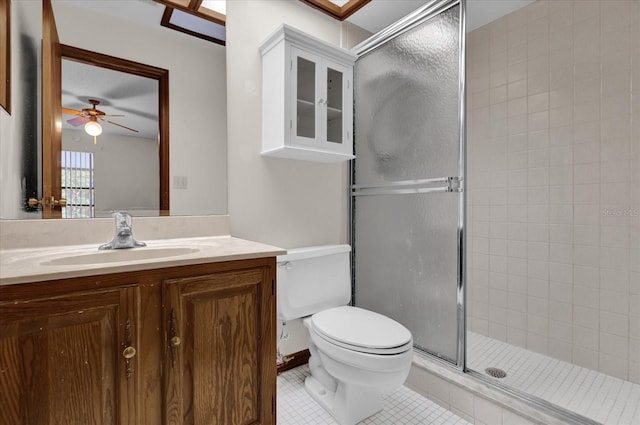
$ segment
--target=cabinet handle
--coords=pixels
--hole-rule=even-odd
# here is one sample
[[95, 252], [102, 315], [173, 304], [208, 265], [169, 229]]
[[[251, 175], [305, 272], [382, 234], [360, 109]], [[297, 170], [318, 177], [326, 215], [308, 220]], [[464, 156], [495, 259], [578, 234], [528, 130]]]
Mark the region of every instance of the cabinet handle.
[[175, 310], [172, 309], [170, 314], [169, 323], [169, 340], [170, 352], [172, 367], [176, 367], [175, 366], [177, 358], [177, 350], [181, 343], [181, 339], [177, 333], [177, 323], [176, 319]]
[[321, 97], [318, 101], [319, 104], [325, 104], [325, 105], [327, 104], [327, 100], [326, 100], [322, 98]]
[[125, 360], [125, 373], [127, 379], [131, 377], [133, 372], [132, 364], [131, 360], [137, 355], [137, 351], [132, 345], [131, 323], [128, 318], [125, 324], [125, 347], [122, 353], [122, 355]]

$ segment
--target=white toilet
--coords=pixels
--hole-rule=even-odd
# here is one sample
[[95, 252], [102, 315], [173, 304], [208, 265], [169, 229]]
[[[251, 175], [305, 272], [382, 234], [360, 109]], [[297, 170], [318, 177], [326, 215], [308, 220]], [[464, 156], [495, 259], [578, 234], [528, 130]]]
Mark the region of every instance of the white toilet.
[[381, 410], [383, 406], [382, 395], [393, 391], [403, 384], [409, 372], [413, 356], [411, 332], [403, 326], [383, 315], [359, 308], [345, 305], [351, 300], [350, 259], [350, 245], [333, 245], [294, 249], [289, 250], [287, 255], [277, 257], [277, 314], [281, 321], [303, 318], [310, 335], [309, 347], [311, 354], [309, 362], [311, 374], [305, 381], [305, 388], [310, 395], [342, 425], [353, 425]]

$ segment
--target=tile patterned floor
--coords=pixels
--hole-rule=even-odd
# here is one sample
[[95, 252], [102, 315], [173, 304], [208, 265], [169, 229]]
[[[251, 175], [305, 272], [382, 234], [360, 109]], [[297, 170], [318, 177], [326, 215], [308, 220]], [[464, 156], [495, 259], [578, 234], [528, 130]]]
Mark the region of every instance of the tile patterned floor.
[[604, 424], [611, 425], [627, 425], [640, 424], [640, 386], [602, 373], [581, 367], [471, 332], [467, 333], [467, 367], [480, 373], [489, 367], [498, 367], [506, 372], [507, 376], [500, 381], [522, 391], [529, 393]]
[[[446, 425], [468, 425], [469, 423], [450, 412], [404, 386], [385, 398], [385, 405], [384, 410], [359, 423], [365, 425], [414, 425], [423, 424]], [[304, 380], [309, 374], [309, 370], [306, 365], [283, 373], [278, 377], [277, 384], [278, 425], [332, 425], [336, 424], [332, 417], [317, 404], [306, 392], [304, 388]]]

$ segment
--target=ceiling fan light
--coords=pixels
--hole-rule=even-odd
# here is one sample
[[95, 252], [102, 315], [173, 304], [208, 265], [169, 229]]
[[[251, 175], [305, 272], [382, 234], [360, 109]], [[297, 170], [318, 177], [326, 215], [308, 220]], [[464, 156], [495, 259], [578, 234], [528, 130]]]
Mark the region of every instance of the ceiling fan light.
[[92, 120], [85, 124], [84, 128], [87, 134], [88, 134], [92, 136], [99, 136], [102, 132], [102, 128], [100, 124], [96, 121]]

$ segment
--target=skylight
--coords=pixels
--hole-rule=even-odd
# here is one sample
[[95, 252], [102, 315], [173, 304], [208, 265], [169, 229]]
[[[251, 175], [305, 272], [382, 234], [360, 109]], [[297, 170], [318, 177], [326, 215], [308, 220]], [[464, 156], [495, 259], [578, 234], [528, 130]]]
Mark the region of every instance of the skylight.
[[162, 19], [161, 25], [187, 34], [213, 42], [218, 44], [225, 45], [226, 41], [226, 0], [203, 0], [202, 2], [185, 0], [154, 0], [167, 6]]
[[180, 10], [172, 10], [167, 21], [163, 18], [162, 25], [182, 32], [220, 44], [225, 44], [226, 40], [226, 30], [225, 26]]
[[338, 20], [342, 21], [344, 20], [371, 1], [372, 0], [299, 0], [302, 2]]
[[208, 9], [214, 11], [223, 15], [226, 15], [226, 0], [203, 0], [200, 7]]

